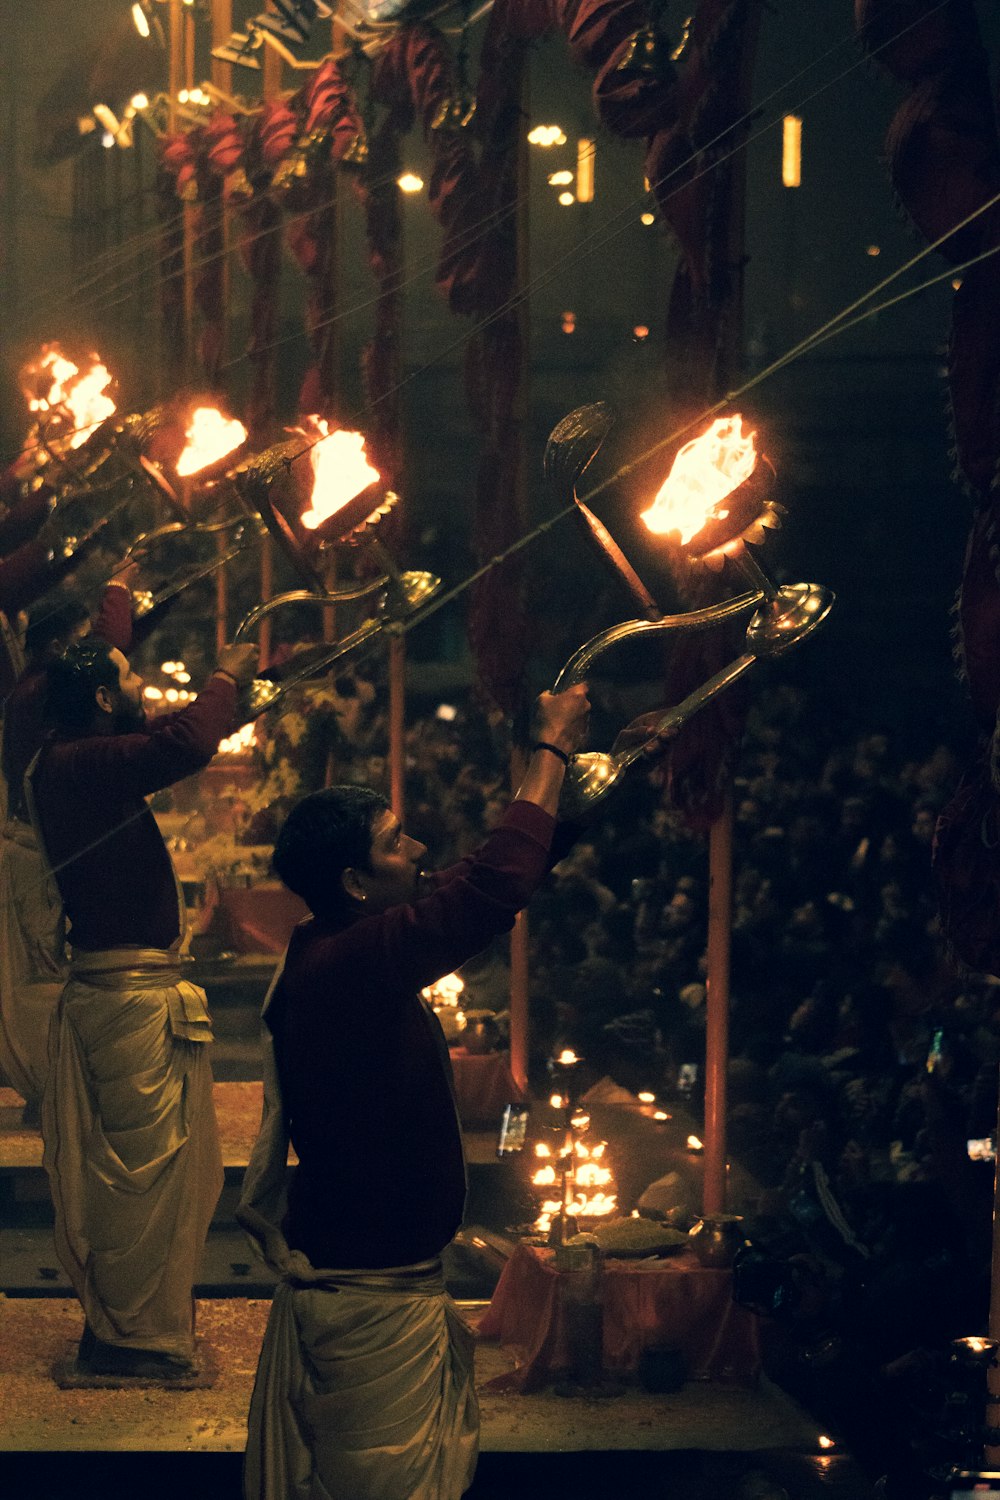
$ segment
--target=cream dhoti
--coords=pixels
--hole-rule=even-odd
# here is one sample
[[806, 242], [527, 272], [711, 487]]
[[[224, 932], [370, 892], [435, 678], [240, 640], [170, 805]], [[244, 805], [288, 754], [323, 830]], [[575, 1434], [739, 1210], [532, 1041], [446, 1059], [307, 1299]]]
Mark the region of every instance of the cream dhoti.
[[472, 1481], [478, 1455], [478, 1407], [473, 1383], [473, 1338], [445, 1290], [439, 1260], [375, 1271], [314, 1268], [302, 1253], [289, 1247], [282, 1231], [289, 1138], [270, 1032], [263, 1027], [264, 1110], [261, 1131], [250, 1160], [237, 1217], [265, 1259], [280, 1277], [264, 1339], [250, 1411], [244, 1477], [245, 1500], [458, 1500]]
[[175, 953], [159, 950], [120, 949], [73, 954], [69, 979], [52, 1022], [49, 1077], [43, 1104], [44, 1161], [54, 1202], [56, 1247], [97, 1338], [108, 1344], [189, 1357], [193, 1349], [193, 1307], [191, 1290], [223, 1178], [207, 1045], [213, 1037], [204, 992], [181, 978]]
[[376, 1272], [315, 1271], [312, 1283], [281, 1282], [276, 1290], [263, 1345], [249, 1417], [244, 1484], [248, 1500], [458, 1500], [472, 1481], [478, 1450], [478, 1416], [473, 1384], [472, 1336], [445, 1291], [439, 1262]]
[[10, 817], [0, 833], [0, 1066], [27, 1101], [41, 1100], [48, 1068], [48, 1043], [49, 1023], [67, 974], [64, 941], [62, 904], [31, 825]]

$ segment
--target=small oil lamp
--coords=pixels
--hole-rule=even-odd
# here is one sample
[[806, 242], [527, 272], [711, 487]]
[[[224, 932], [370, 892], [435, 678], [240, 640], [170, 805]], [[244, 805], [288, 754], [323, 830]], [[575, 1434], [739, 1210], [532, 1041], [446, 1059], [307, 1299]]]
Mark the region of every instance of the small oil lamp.
[[461, 1007], [461, 997], [465, 989], [464, 981], [458, 973], [450, 973], [429, 986], [421, 990], [421, 996], [433, 1010], [443, 1030], [446, 1041], [450, 1044], [459, 1040], [466, 1023], [465, 1013]]

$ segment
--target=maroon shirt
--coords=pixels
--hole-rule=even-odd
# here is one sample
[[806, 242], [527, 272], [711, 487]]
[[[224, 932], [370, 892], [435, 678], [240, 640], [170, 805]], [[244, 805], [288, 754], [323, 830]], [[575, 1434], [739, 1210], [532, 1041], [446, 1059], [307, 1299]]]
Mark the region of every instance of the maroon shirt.
[[532, 803], [515, 801], [476, 855], [432, 878], [434, 889], [419, 900], [370, 916], [349, 914], [341, 920], [313, 918], [296, 927], [268, 1013], [290, 1134], [300, 1162], [292, 1179], [285, 1233], [291, 1247], [303, 1250], [315, 1267], [372, 1268], [409, 1264], [439, 1255], [461, 1224], [466, 1189], [461, 1137], [450, 1085], [450, 1063], [439, 1023], [418, 992], [480, 952], [495, 935], [508, 931], [553, 862], [554, 819]]
[[15, 478], [11, 483], [12, 492], [17, 497], [0, 519], [0, 557], [6, 557], [17, 548], [34, 538], [52, 509], [53, 491], [46, 485], [24, 497], [17, 496], [17, 483]]
[[[8, 786], [8, 805], [11, 815], [27, 822], [29, 817], [24, 798], [23, 778], [43, 741], [45, 732], [46, 666], [42, 664], [28, 668], [8, 697], [3, 712], [2, 770]], [[132, 640], [131, 595], [127, 587], [112, 583], [105, 589], [98, 615], [93, 626], [93, 634], [124, 653], [128, 653]]]
[[53, 585], [66, 570], [65, 564], [55, 567], [51, 549], [42, 541], [34, 540], [20, 546], [0, 562], [0, 610], [10, 618], [26, 607]]
[[168, 852], [145, 797], [200, 770], [212, 759], [220, 740], [234, 728], [236, 689], [231, 679], [215, 673], [194, 703], [176, 714], [156, 718], [141, 732], [73, 739], [50, 738], [42, 747], [33, 776], [33, 795], [43, 838], [70, 924], [72, 946], [90, 951], [120, 946], [169, 948], [179, 935], [180, 925], [175, 879]]

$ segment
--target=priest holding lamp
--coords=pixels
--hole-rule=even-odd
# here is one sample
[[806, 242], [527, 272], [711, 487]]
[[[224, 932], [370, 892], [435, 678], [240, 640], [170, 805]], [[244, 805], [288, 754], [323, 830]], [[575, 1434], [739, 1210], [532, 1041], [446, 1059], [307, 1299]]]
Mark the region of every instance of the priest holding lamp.
[[[506, 932], [571, 839], [555, 819], [567, 765], [584, 738], [589, 708], [584, 684], [538, 698], [533, 751], [517, 796], [479, 850], [448, 871], [423, 874], [424, 845], [407, 835], [382, 796], [366, 787], [338, 786], [307, 797], [292, 810], [274, 848], [274, 870], [309, 906], [313, 916], [296, 929], [264, 1008], [265, 1110], [237, 1216], [279, 1277], [252, 1400], [244, 1484], [247, 1500], [303, 1500], [321, 1493], [361, 1500], [457, 1500], [471, 1482], [478, 1451], [478, 1413], [472, 1378], [472, 1339], [444, 1290], [439, 1256], [461, 1223], [466, 1188], [461, 1136], [452, 1091], [446, 1044], [438, 1022], [419, 993]], [[286, 1184], [288, 1141], [300, 1161]]]
[[228, 646], [194, 704], [146, 724], [140, 678], [121, 651], [92, 636], [71, 648], [49, 667], [49, 706], [56, 729], [43, 745], [26, 780], [30, 812], [64, 904], [71, 946], [70, 973], [51, 1032], [50, 1070], [42, 1105], [42, 1133], [55, 1213], [55, 1244], [87, 1316], [76, 1367], [77, 1376], [163, 1381], [191, 1379], [194, 1348], [192, 1289], [205, 1237], [223, 1181], [207, 1047], [213, 1035], [204, 992], [181, 977], [179, 951], [185, 909], [168, 852], [145, 798], [202, 768], [237, 724], [237, 691], [253, 674], [258, 652], [251, 646]]

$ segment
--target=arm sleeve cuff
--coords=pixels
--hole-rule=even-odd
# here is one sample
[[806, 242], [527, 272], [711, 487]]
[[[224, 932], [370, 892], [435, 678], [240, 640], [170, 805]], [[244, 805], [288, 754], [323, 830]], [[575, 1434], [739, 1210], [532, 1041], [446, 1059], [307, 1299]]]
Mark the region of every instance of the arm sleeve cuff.
[[535, 803], [523, 800], [515, 800], [509, 806], [502, 821], [502, 826], [519, 832], [532, 839], [546, 849], [550, 847], [556, 824], [554, 818]]

